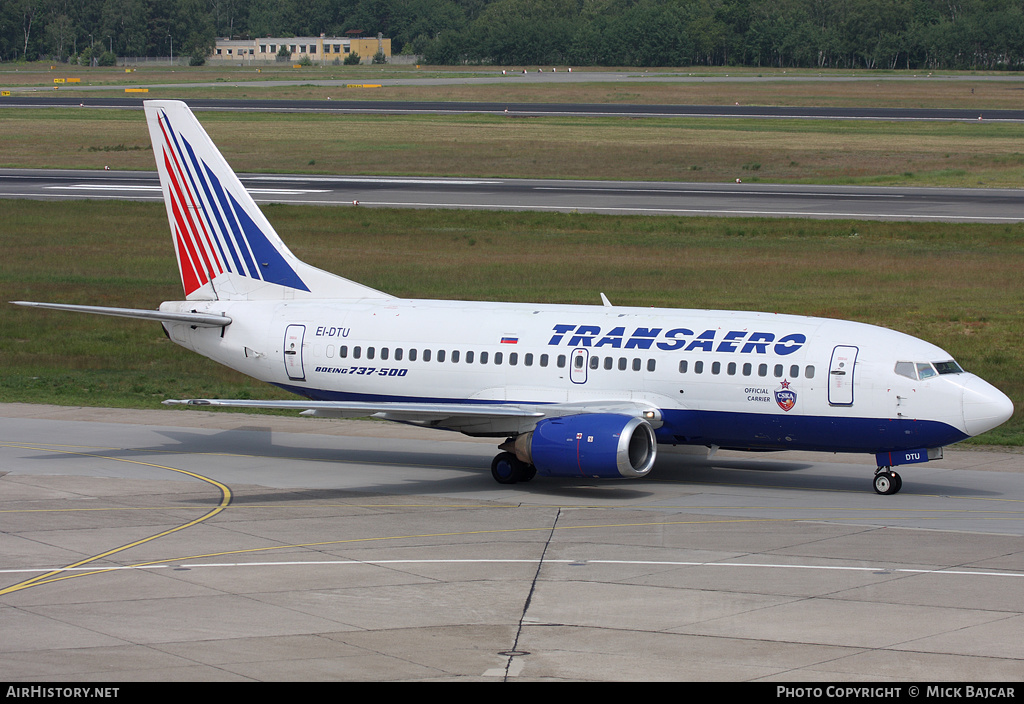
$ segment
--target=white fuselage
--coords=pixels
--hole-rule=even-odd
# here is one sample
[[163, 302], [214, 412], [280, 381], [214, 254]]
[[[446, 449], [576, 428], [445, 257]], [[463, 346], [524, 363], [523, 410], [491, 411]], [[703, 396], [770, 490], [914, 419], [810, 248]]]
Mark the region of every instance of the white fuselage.
[[[223, 329], [167, 324], [172, 340], [241, 372], [315, 400], [543, 405], [638, 401], [662, 409], [664, 424], [657, 432], [659, 442], [759, 449], [821, 449], [855, 452], [878, 452], [942, 446], [973, 434], [1007, 409], [1006, 397], [978, 377], [959, 371], [914, 380], [896, 373], [897, 363], [951, 363], [950, 355], [934, 345], [895, 331], [859, 323], [810, 317], [749, 312], [390, 299], [386, 301], [230, 301], [165, 303], [160, 309], [220, 313], [234, 322]], [[530, 419], [492, 419], [444, 426], [478, 435], [512, 435], [531, 429]]]

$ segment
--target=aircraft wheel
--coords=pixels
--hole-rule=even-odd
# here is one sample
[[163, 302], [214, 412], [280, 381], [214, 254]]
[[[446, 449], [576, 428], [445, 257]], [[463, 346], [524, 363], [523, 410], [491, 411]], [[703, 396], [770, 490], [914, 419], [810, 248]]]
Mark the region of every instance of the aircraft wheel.
[[492, 461], [491, 472], [494, 479], [501, 484], [513, 484], [524, 479], [526, 464], [517, 459], [514, 454], [507, 452], [501, 452]]
[[873, 482], [875, 492], [882, 495], [891, 495], [896, 493], [902, 488], [902, 480], [899, 474], [886, 467], [879, 469], [875, 474]]

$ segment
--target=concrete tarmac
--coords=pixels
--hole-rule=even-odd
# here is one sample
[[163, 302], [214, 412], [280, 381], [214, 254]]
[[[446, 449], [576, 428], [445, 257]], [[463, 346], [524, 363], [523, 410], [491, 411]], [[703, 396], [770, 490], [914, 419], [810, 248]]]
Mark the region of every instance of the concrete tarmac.
[[538, 478], [527, 484], [501, 487], [488, 474], [496, 442], [371, 421], [336, 421], [186, 410], [133, 411], [6, 404], [0, 408], [0, 668], [7, 682], [414, 680], [667, 680], [821, 682], [1019, 682], [1024, 675], [1024, 454], [950, 449], [942, 461], [902, 468], [904, 487], [895, 497], [872, 493], [872, 458], [800, 453], [706, 455], [662, 452], [654, 472], [645, 480], [614, 482]]

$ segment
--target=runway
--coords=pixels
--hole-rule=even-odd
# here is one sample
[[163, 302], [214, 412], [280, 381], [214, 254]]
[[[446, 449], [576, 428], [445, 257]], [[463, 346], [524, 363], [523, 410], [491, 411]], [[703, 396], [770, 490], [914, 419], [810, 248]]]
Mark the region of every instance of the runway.
[[[560, 180], [382, 177], [351, 175], [316, 176], [272, 174], [240, 174], [241, 180], [257, 202], [349, 206], [516, 210], [688, 216], [693, 215], [736, 217], [790, 217], [836, 219], [972, 222], [1019, 222], [1024, 219], [1024, 191], [1009, 189], [895, 188], [769, 184], [574, 181]], [[23, 198], [63, 201], [81, 199], [162, 200], [156, 172], [0, 169], [0, 198]]]
[[[843, 107], [738, 105], [656, 105], [613, 103], [539, 103], [363, 100], [326, 100], [195, 98], [187, 101], [194, 112], [213, 111], [303, 113], [458, 115], [473, 113], [530, 117], [535, 116], [689, 118], [726, 118], [917, 121], [975, 121], [1024, 122], [1024, 110], [1005, 109], [943, 108]], [[27, 89], [22, 88], [18, 94], [0, 99], [0, 108], [24, 108], [142, 109], [145, 98], [101, 97], [74, 95], [48, 95], [41, 97], [23, 94]], [[162, 90], [231, 86], [258, 89], [302, 85], [342, 88], [350, 81], [273, 81], [253, 83], [180, 84], [153, 86]], [[492, 77], [477, 79], [465, 78], [381, 80], [386, 85], [410, 85], [494, 83], [501, 77]], [[659, 78], [616, 74], [608, 80], [627, 82], [666, 81], [684, 81], [683, 77]], [[544, 82], [591, 82], [593, 73], [581, 81], [568, 74], [539, 77]], [[103, 90], [99, 85], [80, 88], [66, 88], [68, 92]], [[123, 84], [106, 88], [123, 90]], [[538, 77], [528, 75], [528, 80], [535, 81]]]
[[503, 488], [488, 475], [494, 442], [371, 421], [338, 421], [185, 411], [125, 411], [0, 404], [0, 610], [6, 634], [0, 643], [0, 668], [8, 681], [380, 680], [622, 680], [956, 682], [1018, 682], [1024, 670], [1024, 601], [1024, 454], [951, 450], [942, 461], [906, 468], [902, 493], [887, 498], [871, 492], [871, 458], [796, 453], [691, 455], [663, 453], [650, 478], [631, 482], [549, 480]]

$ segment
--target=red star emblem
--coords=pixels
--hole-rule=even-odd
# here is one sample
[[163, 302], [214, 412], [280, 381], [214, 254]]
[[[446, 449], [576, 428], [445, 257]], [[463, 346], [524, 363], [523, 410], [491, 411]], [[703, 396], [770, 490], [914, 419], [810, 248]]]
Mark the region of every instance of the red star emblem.
[[784, 389], [788, 389], [790, 385], [790, 381], [789, 383], [788, 380], [783, 380], [781, 383], [781, 387]]

